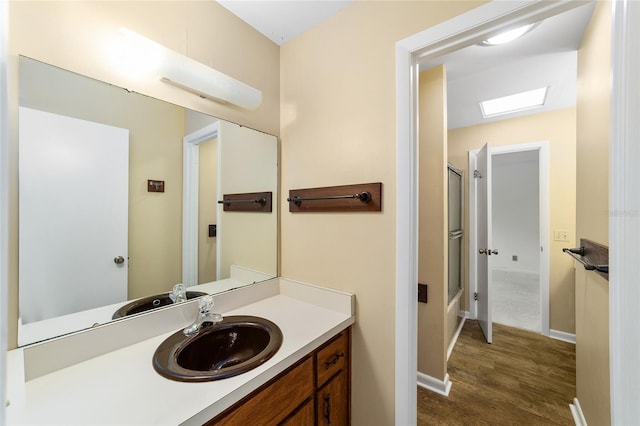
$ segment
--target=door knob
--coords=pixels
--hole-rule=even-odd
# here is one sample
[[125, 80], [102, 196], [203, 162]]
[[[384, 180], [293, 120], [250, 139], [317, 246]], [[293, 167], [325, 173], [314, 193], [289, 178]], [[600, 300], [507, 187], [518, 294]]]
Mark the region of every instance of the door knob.
[[485, 249], [479, 249], [478, 252], [480, 254], [487, 254], [487, 251], [489, 250]]
[[118, 264], [123, 264], [125, 260], [123, 256], [118, 256], [113, 259], [114, 263], [120, 265]]

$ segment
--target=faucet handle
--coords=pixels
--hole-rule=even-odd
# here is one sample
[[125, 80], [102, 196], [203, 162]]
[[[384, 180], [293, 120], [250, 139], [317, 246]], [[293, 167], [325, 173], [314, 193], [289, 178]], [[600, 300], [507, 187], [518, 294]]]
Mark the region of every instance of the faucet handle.
[[214, 305], [214, 299], [213, 295], [207, 295], [200, 298], [198, 303], [199, 311], [202, 313], [210, 313], [213, 311]]
[[213, 313], [214, 301], [213, 295], [207, 295], [201, 297], [198, 301], [198, 307], [199, 311], [196, 320], [190, 325], [184, 328], [183, 331], [184, 335], [191, 337], [197, 335], [203, 323], [208, 322], [215, 324], [221, 322], [223, 319], [222, 315]]
[[187, 300], [186, 291], [184, 284], [180, 283], [174, 285], [172, 291], [169, 295], [169, 296], [174, 303], [178, 303], [183, 302]]

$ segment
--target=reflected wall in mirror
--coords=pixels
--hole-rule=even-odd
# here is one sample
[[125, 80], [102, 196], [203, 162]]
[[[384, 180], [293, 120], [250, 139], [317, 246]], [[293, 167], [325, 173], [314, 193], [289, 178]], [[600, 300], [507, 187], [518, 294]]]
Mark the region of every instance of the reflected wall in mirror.
[[[203, 290], [207, 292], [223, 291], [277, 275], [277, 207], [269, 214], [223, 212], [216, 202], [225, 193], [272, 191], [277, 201], [277, 141], [275, 137], [201, 114], [24, 57], [20, 57], [19, 164], [20, 218], [18, 342], [20, 346], [110, 321], [113, 313], [129, 300], [170, 292], [188, 271], [196, 279], [188, 285], [208, 283]], [[183, 192], [196, 189], [197, 239], [191, 254], [197, 256], [195, 266], [183, 265]], [[218, 130], [214, 137], [199, 142], [193, 158], [199, 175], [195, 183], [182, 178], [190, 166], [182, 166], [187, 137], [213, 124]], [[162, 191], [152, 191], [148, 180], [163, 182]], [[216, 236], [209, 236], [209, 225], [217, 225]]]

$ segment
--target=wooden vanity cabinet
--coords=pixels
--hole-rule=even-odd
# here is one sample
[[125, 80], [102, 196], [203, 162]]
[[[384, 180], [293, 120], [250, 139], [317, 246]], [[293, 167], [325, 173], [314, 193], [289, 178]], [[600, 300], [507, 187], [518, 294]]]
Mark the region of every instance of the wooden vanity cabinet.
[[350, 343], [351, 327], [340, 333], [322, 346], [257, 390], [208, 422], [207, 425], [249, 425], [326, 426], [344, 426], [350, 424]]
[[315, 352], [316, 376], [316, 426], [341, 426], [350, 424], [350, 348], [350, 328], [341, 333]]

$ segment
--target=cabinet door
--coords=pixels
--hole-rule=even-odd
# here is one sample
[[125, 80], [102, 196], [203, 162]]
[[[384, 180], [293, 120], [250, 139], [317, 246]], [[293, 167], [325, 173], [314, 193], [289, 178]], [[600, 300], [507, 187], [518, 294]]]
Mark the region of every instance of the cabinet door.
[[349, 424], [349, 419], [348, 406], [349, 406], [346, 374], [343, 369], [339, 374], [332, 379], [316, 393], [317, 403], [317, 426], [345, 426]]
[[207, 425], [226, 426], [265, 425], [275, 425], [280, 423], [284, 420], [299, 406], [307, 399], [312, 400], [313, 394], [313, 359], [309, 356], [306, 360], [269, 385], [247, 399], [239, 402], [230, 412], [221, 415], [211, 420]]
[[314, 426], [314, 410], [313, 399], [310, 399], [292, 415], [282, 422], [279, 426]]

